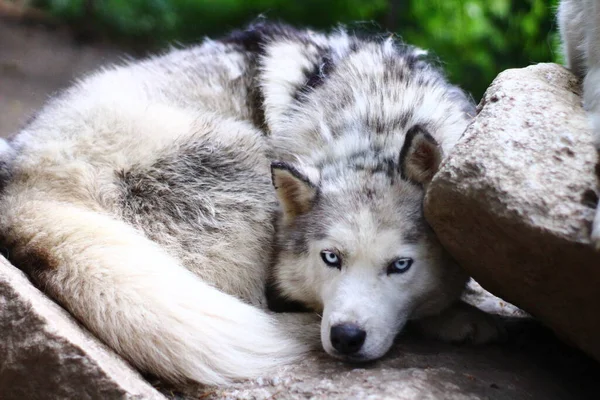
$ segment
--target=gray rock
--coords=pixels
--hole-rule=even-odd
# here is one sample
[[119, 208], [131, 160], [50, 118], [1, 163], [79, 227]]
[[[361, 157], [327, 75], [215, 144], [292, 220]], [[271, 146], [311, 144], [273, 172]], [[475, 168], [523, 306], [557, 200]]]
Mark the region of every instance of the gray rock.
[[66, 399], [82, 400], [87, 399], [165, 399], [126, 363], [79, 326], [66, 312], [36, 289], [23, 274], [0, 256], [0, 399], [5, 400]]
[[600, 372], [595, 363], [580, 354], [574, 353], [554, 338], [550, 333], [523, 316], [519, 309], [486, 292], [476, 282], [471, 282], [465, 296], [466, 301], [496, 314], [514, 318], [514, 325], [509, 324], [509, 340], [501, 345], [481, 346], [458, 346], [422, 339], [409, 332], [399, 338], [391, 352], [383, 359], [370, 364], [349, 365], [335, 360], [321, 352], [315, 353], [296, 365], [283, 367], [274, 374], [253, 380], [238, 383], [226, 388], [192, 389], [173, 399], [244, 399], [251, 400], [316, 399], [396, 399], [401, 400], [416, 399], [473, 400], [477, 399], [510, 400], [541, 399], [548, 400], [571, 399], [596, 399]]
[[590, 227], [597, 201], [597, 183], [594, 171], [597, 155], [592, 143], [592, 135], [581, 103], [579, 83], [571, 73], [562, 67], [554, 64], [540, 64], [522, 69], [505, 71], [498, 76], [487, 91], [479, 107], [479, 113], [430, 185], [425, 204], [426, 217], [443, 244], [464, 268], [485, 288], [525, 310], [546, 324], [562, 337], [600, 360], [600, 321], [598, 308], [600, 304], [600, 254], [591, 247], [589, 240]]
[[585, 382], [586, 388], [576, 387], [582, 380], [571, 376], [565, 380], [562, 372], [552, 368], [541, 367], [530, 354], [524, 355], [518, 349], [489, 346], [482, 347], [454, 346], [407, 336], [402, 338], [387, 357], [370, 365], [350, 365], [336, 361], [323, 354], [312, 355], [297, 365], [284, 367], [274, 375], [236, 384], [226, 388], [202, 390], [185, 398], [266, 400], [271, 399], [396, 399], [400, 400], [427, 399], [461, 400], [466, 399], [518, 400], [533, 399], [555, 400], [566, 399], [592, 399], [597, 393], [595, 383], [592, 390], [590, 380]]

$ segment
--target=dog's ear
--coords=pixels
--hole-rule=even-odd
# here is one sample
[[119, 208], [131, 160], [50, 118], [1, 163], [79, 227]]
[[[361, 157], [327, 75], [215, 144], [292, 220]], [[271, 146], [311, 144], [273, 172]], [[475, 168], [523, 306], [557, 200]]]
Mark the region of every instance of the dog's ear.
[[310, 180], [308, 176], [299, 169], [287, 163], [281, 162], [272, 162], [271, 167], [272, 181], [284, 213], [284, 221], [289, 222], [299, 215], [308, 212], [312, 206], [313, 201], [317, 193], [317, 186]]
[[418, 184], [425, 184], [429, 183], [438, 169], [441, 161], [441, 151], [439, 145], [423, 126], [419, 125], [415, 125], [408, 130], [403, 147], [400, 153], [399, 163], [402, 177]]

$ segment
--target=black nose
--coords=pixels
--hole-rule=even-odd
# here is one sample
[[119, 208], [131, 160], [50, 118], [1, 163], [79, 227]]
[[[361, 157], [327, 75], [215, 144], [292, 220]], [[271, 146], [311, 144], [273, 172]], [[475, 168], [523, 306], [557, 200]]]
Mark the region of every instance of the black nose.
[[366, 332], [354, 324], [340, 324], [332, 327], [330, 331], [330, 339], [334, 348], [340, 353], [348, 355], [353, 354], [359, 351], [364, 343], [366, 336]]

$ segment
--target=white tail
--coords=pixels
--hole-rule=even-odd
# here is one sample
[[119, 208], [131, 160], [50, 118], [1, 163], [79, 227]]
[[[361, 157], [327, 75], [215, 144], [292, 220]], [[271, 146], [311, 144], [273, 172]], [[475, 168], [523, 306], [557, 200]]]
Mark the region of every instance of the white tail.
[[[10, 241], [20, 244], [15, 253], [44, 258], [44, 267], [34, 272], [43, 288], [58, 300], [86, 326], [111, 347], [139, 368], [172, 381], [192, 380], [206, 384], [222, 384], [235, 379], [257, 376], [276, 366], [292, 361], [309, 349], [309, 344], [301, 342], [290, 335], [291, 329], [297, 330], [305, 317], [298, 316], [292, 327], [285, 325], [280, 319], [209, 286], [183, 267], [161, 248], [132, 227], [107, 215], [65, 203], [45, 201], [30, 201], [4, 208], [0, 226], [3, 232], [10, 232]], [[304, 326], [318, 341], [318, 324]]]

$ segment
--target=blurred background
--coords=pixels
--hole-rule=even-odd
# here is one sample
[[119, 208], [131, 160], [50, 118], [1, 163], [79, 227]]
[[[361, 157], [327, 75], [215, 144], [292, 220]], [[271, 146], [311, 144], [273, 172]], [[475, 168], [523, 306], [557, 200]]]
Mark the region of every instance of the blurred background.
[[[539, 62], [561, 62], [554, 15], [558, 0], [0, 0], [0, 136], [16, 129], [26, 116], [45, 99], [48, 93], [65, 85], [74, 77], [103, 62], [112, 61], [125, 54], [137, 57], [173, 44], [187, 44], [197, 42], [205, 36], [218, 36], [249, 22], [261, 15], [293, 24], [321, 29], [330, 29], [340, 23], [357, 30], [394, 32], [405, 41], [430, 50], [443, 64], [450, 79], [470, 92], [477, 102], [495, 76], [504, 69], [525, 66]], [[27, 79], [27, 73], [35, 74], [35, 68], [39, 69], [34, 83]], [[6, 107], [17, 110], [9, 119]], [[20, 75], [22, 82], [9, 82]], [[31, 85], [23, 94], [23, 86]]]

